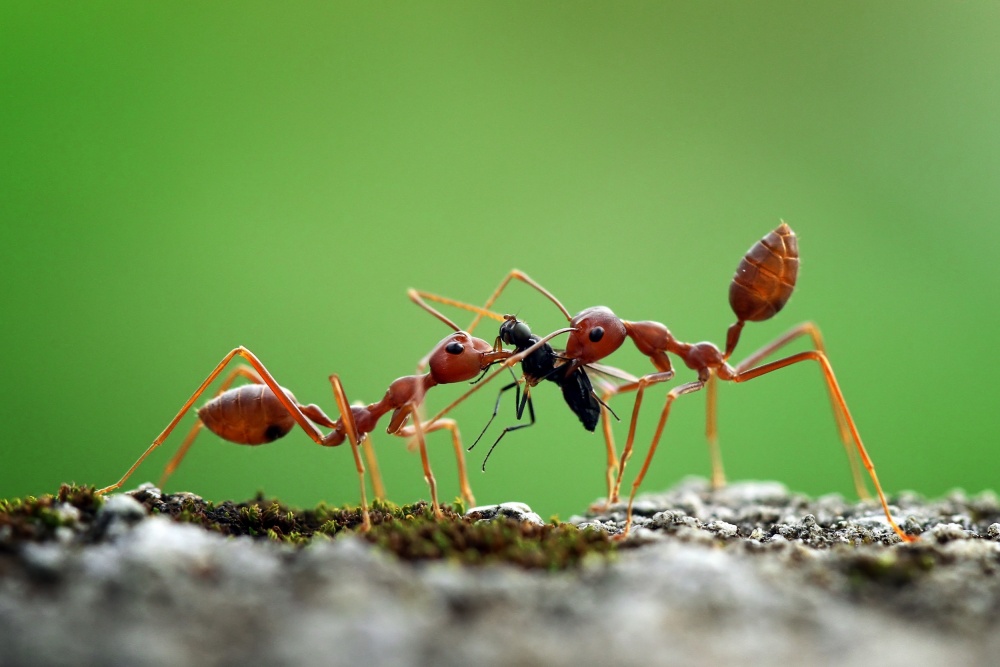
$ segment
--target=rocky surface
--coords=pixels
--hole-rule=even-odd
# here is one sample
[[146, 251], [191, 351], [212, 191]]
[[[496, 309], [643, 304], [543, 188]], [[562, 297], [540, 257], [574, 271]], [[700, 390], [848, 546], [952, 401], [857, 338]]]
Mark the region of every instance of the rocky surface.
[[[970, 498], [958, 493], [934, 502], [907, 495], [894, 498], [893, 511], [909, 532], [922, 534], [917, 543], [900, 544], [874, 503], [850, 503], [835, 495], [812, 500], [774, 483], [742, 483], [713, 494], [702, 480], [690, 480], [665, 493], [640, 497], [635, 535], [610, 556], [594, 553], [568, 569], [551, 571], [504, 565], [469, 566], [450, 560], [408, 562], [355, 536], [313, 538], [304, 547], [247, 537], [227, 537], [198, 526], [148, 514], [147, 506], [123, 493], [95, 509], [56, 502], [50, 511], [63, 514], [44, 540], [28, 539], [14, 524], [0, 525], [0, 665], [575, 665], [774, 664], [993, 665], [1000, 654], [1000, 503], [992, 493]], [[572, 522], [616, 531], [623, 517], [620, 506], [603, 515], [574, 517]], [[508, 517], [529, 509], [508, 506], [495, 514]], [[476, 520], [489, 520], [489, 508], [476, 508]]]

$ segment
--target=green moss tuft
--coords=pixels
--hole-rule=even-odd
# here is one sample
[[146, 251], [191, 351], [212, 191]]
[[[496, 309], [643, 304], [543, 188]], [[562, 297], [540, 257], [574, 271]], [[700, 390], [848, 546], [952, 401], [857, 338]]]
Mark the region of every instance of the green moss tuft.
[[95, 494], [95, 486], [83, 487], [75, 485], [62, 485], [56, 494], [45, 494], [39, 497], [27, 496], [22, 499], [0, 500], [0, 550], [8, 550], [18, 543], [26, 541], [40, 542], [56, 539], [58, 528], [71, 528], [92, 523], [97, 511], [103, 502], [103, 498]]

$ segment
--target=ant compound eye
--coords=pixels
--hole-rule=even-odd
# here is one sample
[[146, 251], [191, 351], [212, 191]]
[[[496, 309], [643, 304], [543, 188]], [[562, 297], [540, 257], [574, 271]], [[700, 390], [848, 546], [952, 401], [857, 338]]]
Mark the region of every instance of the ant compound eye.
[[452, 342], [446, 346], [445, 351], [452, 355], [457, 355], [461, 354], [464, 350], [464, 346], [460, 343], [456, 342]]
[[604, 335], [604, 328], [599, 326], [592, 329], [589, 333], [589, 338], [591, 342], [597, 343], [602, 339]]
[[514, 328], [515, 333], [518, 338], [524, 340], [528, 339], [531, 335], [531, 331], [529, 327], [522, 322], [517, 322]]

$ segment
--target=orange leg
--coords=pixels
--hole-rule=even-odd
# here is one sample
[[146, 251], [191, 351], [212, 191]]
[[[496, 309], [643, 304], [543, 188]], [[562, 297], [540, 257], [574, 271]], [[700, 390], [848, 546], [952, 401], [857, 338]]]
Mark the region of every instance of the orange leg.
[[409, 298], [416, 304], [457, 331], [459, 327], [431, 306], [425, 301], [432, 301], [476, 313], [476, 324], [481, 318], [486, 317], [502, 323], [505, 319], [502, 315], [474, 305], [447, 297], [428, 292], [410, 289], [408, 293]]
[[[741, 372], [753, 367], [778, 350], [801, 336], [809, 336], [816, 351], [825, 355], [826, 351], [820, 331], [812, 322], [804, 322], [794, 327], [773, 341], [748, 356], [736, 366], [736, 373]], [[871, 496], [866, 488], [857, 456], [853, 446], [851, 434], [842, 411], [828, 384], [828, 394], [840, 437], [846, 453], [858, 497], [863, 500], [870, 500]], [[715, 397], [710, 393], [708, 398], [710, 405], [710, 410], [714, 412]]]
[[619, 501], [615, 493], [615, 482], [618, 470], [618, 461], [614, 439], [611, 427], [610, 412], [606, 405], [613, 394], [617, 393], [618, 387], [608, 389], [607, 387], [602, 397], [601, 418], [606, 447], [606, 468], [605, 477], [607, 490], [605, 503], [603, 507], [599, 506], [591, 508], [600, 511]]
[[[241, 346], [230, 351], [217, 365], [209, 375], [195, 391], [165, 428], [139, 458], [116, 483], [98, 490], [97, 494], [104, 494], [121, 487], [145, 459], [163, 443], [191, 407], [221, 373], [234, 357], [239, 356], [249, 363], [252, 369], [246, 369], [246, 373], [256, 372], [260, 382], [268, 386], [296, 422], [316, 444], [327, 446], [322, 433], [309, 419], [304, 411], [311, 413], [319, 410], [313, 406], [299, 406], [289, 399], [274, 378], [255, 355], [245, 347]], [[350, 441], [358, 463], [361, 459], [357, 454], [358, 442], [357, 431], [351, 411], [341, 389], [338, 395], [336, 384], [334, 388], [344, 424], [349, 436], [353, 432], [354, 436]], [[369, 525], [366, 499], [362, 494], [362, 507], [365, 525]]]
[[717, 397], [718, 379], [714, 372], [709, 369], [709, 377], [706, 384], [707, 394], [706, 417], [706, 437], [709, 447], [712, 469], [711, 486], [714, 490], [726, 486], [726, 479], [719, 445], [717, 427]]
[[360, 438], [351, 408], [339, 377], [334, 374], [329, 377], [332, 386], [335, 399], [352, 452], [359, 478], [361, 509], [362, 507], [362, 522], [361, 531], [366, 531], [370, 529], [371, 525], [368, 508], [364, 475], [365, 471], [361, 456], [359, 445]]
[[[425, 480], [429, 486], [433, 510], [436, 518], [442, 517], [438, 500], [436, 481], [432, 471], [426, 446], [425, 431], [417, 410], [413, 405], [408, 405], [395, 414], [387, 430], [391, 434], [407, 437], [415, 437], [417, 442], [424, 473]], [[411, 425], [409, 429], [404, 429], [402, 425], [406, 418], [411, 416]], [[420, 401], [423, 397], [417, 397], [416, 402]], [[407, 431], [401, 435], [400, 431]]]
[[[194, 440], [203, 427], [203, 424], [199, 418], [192, 427], [175, 455], [165, 467], [158, 484], [160, 490], [164, 489], [169, 476], [176, 470], [192, 445]], [[235, 368], [224, 378], [215, 394], [217, 396], [225, 392], [238, 377], [243, 377], [251, 382], [256, 384], [261, 382], [260, 376], [249, 366], [240, 365]]]
[[[453, 322], [428, 304], [424, 299], [470, 311], [476, 314], [466, 331], [471, 334], [484, 316], [503, 323], [503, 316], [490, 310], [492, 304], [496, 301], [512, 280], [517, 279], [535, 289], [555, 304], [568, 321], [572, 319], [571, 315], [557, 298], [550, 292], [531, 278], [519, 270], [513, 269], [505, 277], [487, 300], [484, 306], [480, 307], [464, 302], [427, 292], [410, 289], [407, 294], [412, 301], [455, 330], [460, 330]], [[418, 363], [418, 371], [423, 372], [426, 368], [428, 357], [424, 357]]]
[[672, 370], [649, 374], [640, 378], [637, 382], [628, 384], [618, 388], [618, 393], [630, 391], [637, 391], [636, 395], [627, 439], [618, 464], [618, 471], [612, 494], [616, 502], [620, 495], [620, 489], [626, 465], [632, 454], [639, 412], [646, 387], [650, 385], [667, 381], [673, 377], [674, 373]]
[[534, 280], [519, 270], [515, 269], [510, 271], [490, 296], [482, 307], [477, 306], [432, 293], [414, 290], [409, 290], [409, 296], [415, 303], [443, 321], [450, 323], [445, 317], [421, 300], [425, 299], [477, 313], [466, 331], [471, 334], [484, 316], [502, 322], [502, 316], [491, 311], [491, 307], [512, 280], [518, 280], [525, 283], [539, 292], [555, 304], [568, 321], [572, 319], [568, 311], [554, 295]]
[[863, 444], [855, 423], [849, 412], [847, 405], [828, 359], [824, 353], [817, 351], [806, 351], [754, 368], [740, 371], [731, 379], [736, 382], [743, 382], [802, 361], [813, 360], [820, 364], [830, 392], [845, 420], [858, 454], [871, 479], [888, 521], [890, 525], [903, 542], [910, 542], [916, 539], [904, 533], [891, 516], [887, 502], [877, 477], [874, 466]]
[[361, 440], [361, 445], [370, 473], [374, 498], [385, 500], [387, 497], [377, 461], [370, 434], [364, 434]]
[[290, 401], [277, 383], [255, 355], [241, 345], [227, 354], [186, 402], [167, 426], [117, 483], [96, 491], [101, 494], [120, 488], [137, 468], [169, 435], [186, 413], [235, 356], [240, 356], [246, 360], [260, 376], [260, 380], [269, 387], [295, 420], [317, 444], [323, 444], [323, 436], [294, 403]]
[[499, 368], [472, 387], [428, 420], [422, 421], [414, 407], [422, 403], [423, 396], [416, 396], [411, 404], [399, 409], [395, 414], [387, 429], [388, 433], [394, 434], [401, 430], [406, 419], [412, 415], [412, 435], [417, 440], [426, 479], [430, 489], [435, 515], [440, 517], [441, 513], [437, 498], [437, 487], [429, 462], [424, 434], [426, 429], [432, 429], [441, 418], [496, 377], [518, 363], [525, 357], [541, 347], [554, 337], [572, 330], [571, 328], [563, 328], [550, 333], [525, 350], [511, 356], [497, 364]]
[[[713, 395], [717, 389], [717, 378], [712, 372], [706, 384], [709, 396], [706, 417], [706, 437], [708, 441], [712, 470], [711, 484], [713, 489], [725, 486], [726, 480], [717, 436], [715, 407], [716, 403]], [[615, 447], [610, 422], [602, 412], [604, 432], [609, 456], [614, 454]], [[608, 505], [620, 502], [620, 489], [622, 470], [616, 460], [613, 464], [619, 475], [617, 483], [609, 493]], [[613, 394], [639, 389], [637, 384], [629, 384], [621, 387], [607, 389], [602, 397], [606, 402]], [[630, 437], [634, 439], [634, 424], [630, 426]], [[608, 474], [610, 475], [612, 463], [609, 462]], [[633, 413], [633, 424], [636, 417], [636, 409]], [[623, 453], [623, 460], [627, 458]]]
[[[422, 427], [425, 434], [444, 429], [451, 431], [458, 472], [460, 487], [462, 497], [470, 507], [475, 506], [475, 501], [468, 478], [465, 457], [465, 452], [457, 424], [453, 419], [439, 419], [433, 423], [425, 422]], [[398, 430], [395, 434], [402, 437], [416, 437], [417, 429], [411, 425]]]
[[[668, 418], [670, 407], [677, 396], [694, 392], [699, 390], [705, 386], [705, 382], [699, 380], [676, 387], [669, 392], [648, 452], [641, 469], [632, 484], [627, 511], [626, 525], [622, 534], [615, 538], [624, 539], [629, 533], [632, 522], [632, 514], [634, 499], [639, 488], [647, 472]], [[619, 485], [621, 476], [620, 472], [619, 477]]]
[[[572, 319], [571, 315], [559, 300], [550, 292], [526, 274], [517, 269], [512, 269], [501, 282], [491, 295], [483, 307], [484, 310], [488, 310], [512, 280], [516, 279], [530, 286], [554, 303], [568, 321]], [[470, 324], [468, 331], [471, 332], [481, 319], [482, 315], [477, 315]]]
[[[459, 330], [458, 326], [453, 322], [427, 303], [427, 301], [432, 301], [478, 313], [476, 322], [482, 315], [500, 322], [504, 321], [503, 316], [469, 304], [427, 292], [410, 289], [408, 293], [409, 298], [417, 305], [455, 330]], [[425, 373], [430, 357], [430, 352], [418, 361], [417, 368], [418, 373]]]
[[638, 379], [634, 379], [626, 385], [618, 386], [602, 381], [601, 414], [602, 431], [606, 446], [606, 469], [605, 473], [606, 489], [606, 497], [603, 503], [596, 503], [590, 506], [591, 511], [600, 512], [606, 511], [613, 504], [619, 503], [620, 499], [617, 494], [616, 480], [619, 472], [619, 460], [616, 451], [616, 446], [611, 423], [611, 412], [607, 405], [611, 398], [616, 394], [638, 389]]

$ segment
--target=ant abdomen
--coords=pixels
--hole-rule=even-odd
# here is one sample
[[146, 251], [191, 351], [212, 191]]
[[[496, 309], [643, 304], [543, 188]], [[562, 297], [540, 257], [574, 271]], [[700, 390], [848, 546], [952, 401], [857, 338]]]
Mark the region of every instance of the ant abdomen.
[[[197, 412], [199, 418], [207, 428], [220, 437], [235, 444], [254, 445], [266, 444], [284, 436], [294, 427], [295, 421], [288, 409], [282, 405], [270, 388], [263, 384], [247, 384], [227, 390], [204, 405]], [[290, 390], [283, 389], [284, 393], [292, 402], [298, 404]]]
[[795, 285], [799, 263], [797, 239], [794, 233], [786, 223], [782, 222], [780, 226], [751, 247], [741, 261], [731, 282], [729, 296], [731, 307], [740, 321], [760, 321], [767, 320], [781, 310], [790, 297]]

